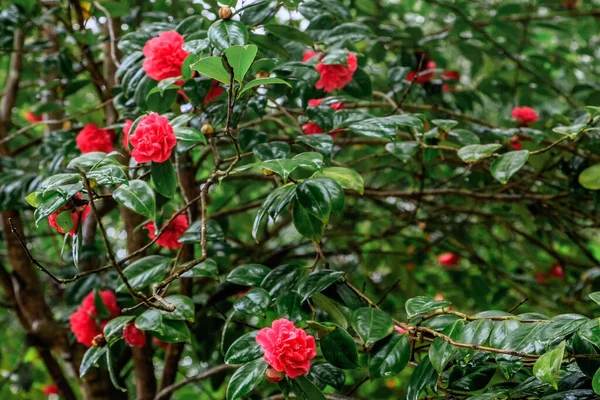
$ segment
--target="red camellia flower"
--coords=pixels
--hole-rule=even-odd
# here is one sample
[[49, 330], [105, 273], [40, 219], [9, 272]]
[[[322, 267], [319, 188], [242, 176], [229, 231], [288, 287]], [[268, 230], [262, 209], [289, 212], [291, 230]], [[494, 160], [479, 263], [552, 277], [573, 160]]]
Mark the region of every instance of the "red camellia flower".
[[551, 271], [548, 275], [549, 278], [554, 278], [561, 279], [561, 280], [565, 278], [565, 274], [563, 269], [562, 266], [557, 264], [558, 265], [554, 265]]
[[452, 70], [448, 70], [443, 72], [441, 76], [444, 81], [445, 81], [442, 85], [442, 90], [448, 92], [454, 90], [455, 87], [460, 78], [460, 74], [456, 71]]
[[59, 393], [58, 386], [54, 383], [46, 385], [42, 388], [42, 390], [43, 394], [47, 396], [54, 395], [59, 395]]
[[224, 89], [223, 88], [219, 86], [219, 82], [215, 80], [213, 80], [211, 84], [211, 88], [207, 94], [203, 101], [203, 104], [206, 105], [210, 103], [220, 96], [224, 93]]
[[303, 56], [302, 61], [302, 62], [306, 62], [308, 61], [319, 54], [318, 52], [314, 52], [309, 50], [306, 50]]
[[523, 149], [522, 144], [518, 135], [515, 135], [510, 138], [510, 147], [514, 150], [521, 150]]
[[[57, 223], [57, 218], [60, 213], [65, 212], [71, 212], [71, 216], [73, 223], [73, 229], [66, 234], [73, 236], [77, 232], [80, 220], [82, 223], [89, 213], [90, 209], [89, 205], [79, 206], [72, 210], [69, 204], [69, 203], [60, 208], [59, 210], [53, 213], [48, 216], [48, 222], [50, 226], [56, 229], [59, 233], [63, 234], [65, 233], [61, 227]], [[78, 199], [82, 199], [81, 193], [78, 193], [74, 196]]]
[[129, 146], [129, 137], [130, 131], [134, 122], [135, 121], [131, 120], [127, 119], [123, 127], [123, 135], [122, 144], [124, 148], [128, 151], [130, 151]]
[[102, 330], [109, 320], [118, 316], [120, 312], [119, 308], [116, 302], [115, 294], [111, 291], [99, 291], [102, 301], [110, 313], [110, 317], [99, 322], [95, 304], [95, 295], [93, 291], [85, 297], [82, 303], [74, 313], [70, 317], [71, 330], [74, 334], [78, 342], [91, 348], [93, 339], [98, 335], [102, 334]]
[[[319, 107], [321, 104], [325, 99], [326, 98], [323, 98], [319, 99], [311, 99], [308, 101], [308, 105], [311, 106], [315, 107]], [[344, 103], [342, 102], [336, 102], [328, 105], [336, 111], [340, 110], [344, 108]]]
[[[434, 70], [437, 66], [434, 61], [428, 61], [424, 69], [420, 71], [421, 75], [416, 78], [416, 83], [423, 85], [431, 80], [434, 76], [434, 71], [430, 72], [422, 73], [425, 71]], [[418, 73], [417, 71], [411, 71], [406, 75], [405, 80], [411, 82], [414, 80]]]
[[39, 122], [43, 120], [42, 116], [40, 115], [34, 114], [34, 113], [30, 111], [26, 111], [24, 114], [25, 119], [30, 122], [33, 123]]
[[458, 254], [452, 253], [443, 253], [438, 256], [438, 261], [442, 266], [446, 267], [450, 267], [458, 265], [460, 262], [460, 257]]
[[[170, 223], [165, 231], [159, 237], [156, 242], [158, 245], [169, 249], [177, 249], [183, 245], [178, 241], [184, 232], [189, 228], [189, 224], [187, 218], [184, 214], [180, 214]], [[148, 230], [148, 235], [150, 239], [155, 239], [155, 226], [154, 222], [150, 222], [143, 226]]]
[[116, 135], [114, 131], [100, 128], [94, 124], [87, 124], [76, 137], [76, 143], [82, 154], [93, 152], [100, 152], [109, 153], [114, 150], [113, 141]]
[[168, 119], [155, 113], [151, 113], [140, 120], [134, 132], [129, 137], [129, 141], [133, 147], [132, 156], [138, 163], [142, 163], [151, 161], [161, 163], [169, 159], [173, 148], [176, 144], [177, 140]]
[[309, 335], [303, 330], [295, 327], [293, 323], [286, 319], [279, 319], [272, 322], [272, 328], [264, 328], [259, 331], [256, 339], [257, 343], [261, 346], [264, 352], [264, 359], [274, 370], [281, 372], [285, 372], [290, 378], [294, 378], [307, 374], [311, 366], [310, 360], [314, 358], [316, 354], [316, 346], [314, 337]]
[[167, 78], [171, 78], [180, 76], [183, 63], [189, 53], [183, 49], [184, 39], [180, 34], [175, 31], [167, 31], [154, 38], [150, 39], [145, 45], [143, 49], [143, 54], [145, 58], [143, 64], [143, 68], [147, 75], [153, 79], [159, 81]]
[[512, 118], [518, 121], [520, 126], [525, 126], [531, 123], [538, 121], [539, 118], [535, 110], [526, 106], [521, 107], [515, 107], [512, 111]]
[[144, 332], [136, 327], [134, 323], [129, 323], [124, 327], [123, 332], [123, 336], [125, 341], [129, 344], [136, 347], [141, 348], [145, 345], [146, 341], [146, 336]]
[[342, 89], [351, 81], [354, 74], [358, 67], [356, 54], [350, 52], [348, 55], [347, 64], [346, 66], [339, 64], [332, 64], [328, 65], [321, 63], [317, 64], [316, 69], [321, 75], [315, 86], [318, 89], [322, 89], [326, 92], [331, 92], [337, 89]]
[[304, 134], [306, 135], [323, 133], [323, 131], [321, 127], [317, 124], [313, 122], [309, 122], [302, 125], [302, 129]]

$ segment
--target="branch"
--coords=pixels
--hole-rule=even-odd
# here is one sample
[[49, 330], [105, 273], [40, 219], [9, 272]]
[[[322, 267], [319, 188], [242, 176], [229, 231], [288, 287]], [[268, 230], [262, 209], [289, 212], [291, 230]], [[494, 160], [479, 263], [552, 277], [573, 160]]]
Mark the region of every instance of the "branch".
[[182, 380], [176, 383], [166, 387], [159, 391], [155, 396], [154, 400], [159, 400], [168, 397], [172, 393], [181, 388], [191, 383], [198, 382], [202, 380], [210, 377], [219, 373], [233, 369], [237, 369], [240, 365], [227, 365], [223, 364], [209, 369], [202, 372], [196, 375]]

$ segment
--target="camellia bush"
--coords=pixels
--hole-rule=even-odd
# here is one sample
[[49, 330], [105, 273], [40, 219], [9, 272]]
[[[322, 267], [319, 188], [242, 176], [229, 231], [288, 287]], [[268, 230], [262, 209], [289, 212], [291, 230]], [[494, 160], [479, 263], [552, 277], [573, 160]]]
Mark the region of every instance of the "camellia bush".
[[85, 400], [236, 399], [600, 399], [600, 214], [600, 0], [287, 0], [53, 1], [17, 0], [0, 4], [0, 207], [2, 227], [0, 246], [0, 370], [0, 398]]

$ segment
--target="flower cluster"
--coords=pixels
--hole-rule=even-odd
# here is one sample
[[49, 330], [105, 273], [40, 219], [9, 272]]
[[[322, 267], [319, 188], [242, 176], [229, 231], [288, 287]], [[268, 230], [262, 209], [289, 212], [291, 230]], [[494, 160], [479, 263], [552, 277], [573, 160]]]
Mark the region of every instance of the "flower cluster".
[[[164, 232], [160, 235], [156, 241], [157, 245], [170, 249], [177, 249], [183, 245], [178, 240], [189, 227], [189, 224], [187, 218], [184, 214], [180, 214], [169, 224]], [[150, 222], [143, 226], [148, 230], [148, 237], [153, 240], [156, 237], [155, 232], [156, 227], [154, 222]]]
[[512, 117], [518, 122], [520, 126], [526, 126], [539, 120], [539, 117], [535, 110], [530, 107], [524, 106], [522, 107], [515, 107], [512, 111]]
[[[311, 365], [310, 361], [316, 356], [316, 346], [314, 337], [309, 335], [303, 330], [295, 327], [293, 323], [286, 319], [279, 319], [272, 322], [272, 328], [264, 328], [259, 331], [256, 340], [264, 352], [264, 359], [276, 372], [284, 372], [291, 378], [295, 378], [307, 374]], [[271, 373], [271, 379], [276, 378], [277, 374]]]
[[109, 153], [114, 150], [113, 142], [116, 135], [114, 131], [100, 128], [94, 124], [87, 124], [79, 133], [76, 138], [76, 142], [77, 146], [81, 152], [83, 154], [91, 152], [100, 152]]
[[99, 295], [106, 308], [111, 315], [107, 318], [101, 320], [96, 309], [94, 292], [89, 293], [75, 312], [70, 317], [71, 330], [75, 336], [77, 341], [87, 347], [91, 347], [96, 336], [101, 335], [104, 327], [108, 321], [118, 316], [120, 313], [115, 294], [111, 291], [100, 291]]
[[545, 274], [541, 272], [536, 273], [536, 279], [540, 284], [544, 284], [546, 283], [548, 279], [553, 279], [564, 280], [565, 278], [565, 274], [564, 270], [561, 265], [557, 264], [553, 266], [551, 271]]
[[158, 81], [168, 78], [172, 78], [180, 76], [183, 63], [189, 54], [189, 53], [182, 48], [184, 41], [183, 37], [175, 31], [167, 31], [148, 41], [143, 48], [143, 54], [145, 58], [142, 66], [147, 75], [151, 78]]

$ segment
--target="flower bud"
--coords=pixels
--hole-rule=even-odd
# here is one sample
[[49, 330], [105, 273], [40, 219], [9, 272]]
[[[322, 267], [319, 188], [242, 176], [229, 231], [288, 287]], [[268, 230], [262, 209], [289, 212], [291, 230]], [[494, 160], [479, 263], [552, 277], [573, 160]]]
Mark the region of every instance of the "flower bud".
[[266, 71], [262, 70], [255, 75], [256, 79], [267, 78], [268, 78], [270, 74]]
[[265, 374], [267, 379], [271, 382], [276, 383], [280, 382], [285, 377], [285, 373], [283, 372], [277, 371], [273, 368], [272, 367], [268, 367]]
[[218, 16], [223, 20], [230, 20], [233, 14], [230, 7], [221, 7], [218, 12]]
[[202, 125], [201, 129], [201, 133], [202, 133], [206, 136], [210, 137], [214, 133], [214, 129], [211, 124], [206, 123]]
[[104, 347], [107, 343], [106, 339], [103, 334], [99, 334], [95, 336], [92, 341], [92, 346], [95, 347]]

